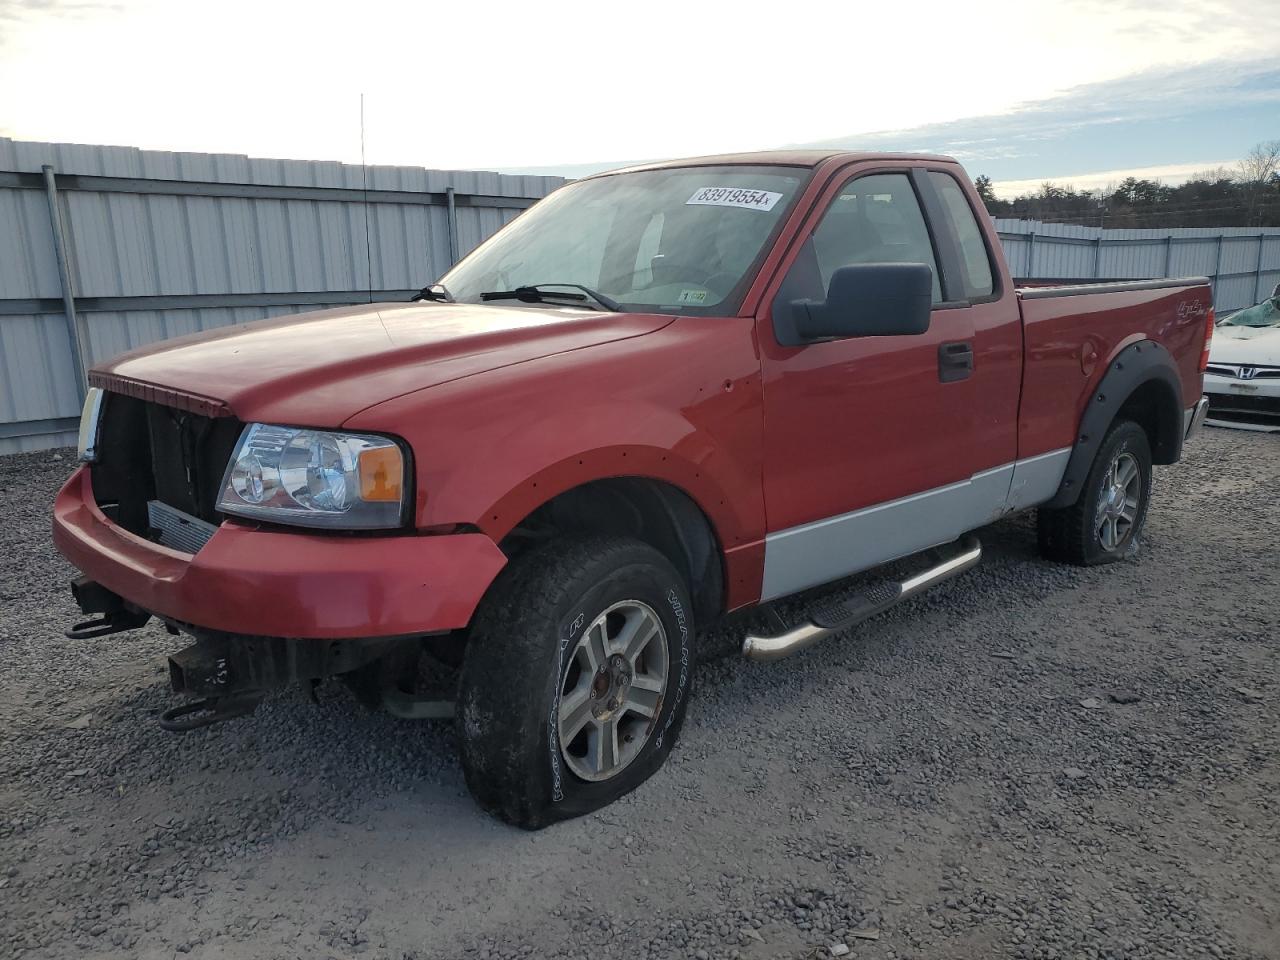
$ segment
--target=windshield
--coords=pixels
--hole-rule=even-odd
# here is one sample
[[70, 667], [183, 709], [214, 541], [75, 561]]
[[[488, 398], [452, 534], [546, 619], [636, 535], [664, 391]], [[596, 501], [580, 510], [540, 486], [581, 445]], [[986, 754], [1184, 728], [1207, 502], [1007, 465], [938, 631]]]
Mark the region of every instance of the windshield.
[[1274, 326], [1280, 326], [1280, 286], [1278, 286], [1272, 297], [1255, 306], [1239, 311], [1223, 321], [1223, 326], [1267, 327]]
[[440, 281], [455, 301], [479, 302], [483, 294], [540, 286], [548, 304], [563, 306], [566, 301], [553, 298], [580, 285], [619, 303], [624, 309], [711, 315], [736, 311], [764, 249], [810, 173], [809, 169], [769, 166], [753, 167], [737, 165], [663, 169], [605, 176], [570, 184], [548, 196], [461, 261]]

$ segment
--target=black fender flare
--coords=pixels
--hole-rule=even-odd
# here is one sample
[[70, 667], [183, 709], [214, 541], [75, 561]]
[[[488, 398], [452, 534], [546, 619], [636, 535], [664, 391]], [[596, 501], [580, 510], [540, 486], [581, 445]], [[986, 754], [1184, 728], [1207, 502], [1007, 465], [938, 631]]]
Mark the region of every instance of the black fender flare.
[[1153, 452], [1157, 463], [1174, 463], [1180, 458], [1183, 435], [1181, 427], [1183, 407], [1181, 382], [1176, 363], [1167, 348], [1153, 340], [1140, 340], [1121, 350], [1109, 364], [1109, 368], [1093, 391], [1082, 417], [1063, 478], [1054, 497], [1041, 506], [1052, 508], [1070, 507], [1077, 501], [1098, 449], [1120, 410], [1136, 391], [1154, 381], [1164, 385], [1173, 399], [1172, 410], [1158, 410], [1158, 417], [1173, 428], [1159, 431], [1159, 437], [1153, 440]]

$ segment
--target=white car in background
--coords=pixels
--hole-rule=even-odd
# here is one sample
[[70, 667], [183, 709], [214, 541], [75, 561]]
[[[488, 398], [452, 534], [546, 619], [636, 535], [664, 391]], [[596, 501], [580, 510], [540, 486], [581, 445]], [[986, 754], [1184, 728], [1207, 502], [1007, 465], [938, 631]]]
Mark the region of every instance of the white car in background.
[[1280, 433], [1280, 284], [1270, 299], [1226, 318], [1215, 328], [1204, 383], [1204, 390], [1210, 401], [1207, 423], [1218, 426]]

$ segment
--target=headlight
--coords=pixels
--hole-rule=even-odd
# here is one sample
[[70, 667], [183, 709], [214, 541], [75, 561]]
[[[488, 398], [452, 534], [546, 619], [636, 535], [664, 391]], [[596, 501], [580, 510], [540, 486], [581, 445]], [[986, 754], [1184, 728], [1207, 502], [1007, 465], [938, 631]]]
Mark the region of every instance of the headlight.
[[397, 443], [384, 437], [321, 431], [252, 423], [243, 430], [225, 474], [217, 508], [228, 514], [304, 526], [350, 529], [398, 528], [403, 522], [405, 498], [404, 458]]

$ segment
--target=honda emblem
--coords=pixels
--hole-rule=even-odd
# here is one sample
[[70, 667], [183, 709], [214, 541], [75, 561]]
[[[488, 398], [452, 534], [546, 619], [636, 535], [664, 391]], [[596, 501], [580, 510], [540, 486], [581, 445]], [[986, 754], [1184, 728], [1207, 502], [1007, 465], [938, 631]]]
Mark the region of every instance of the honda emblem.
[[1244, 380], [1251, 380], [1257, 375], [1257, 370], [1255, 367], [1245, 366], [1237, 368], [1237, 378]]

